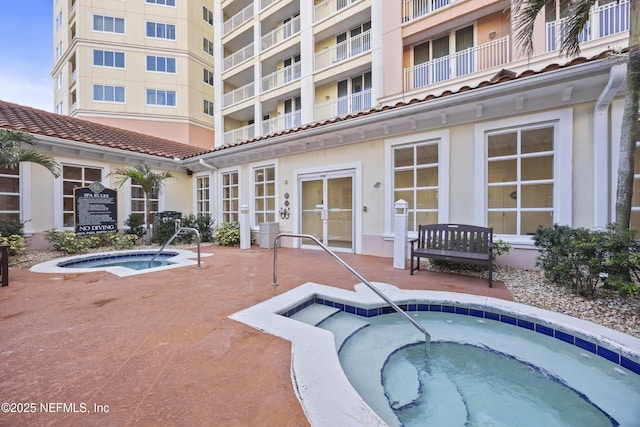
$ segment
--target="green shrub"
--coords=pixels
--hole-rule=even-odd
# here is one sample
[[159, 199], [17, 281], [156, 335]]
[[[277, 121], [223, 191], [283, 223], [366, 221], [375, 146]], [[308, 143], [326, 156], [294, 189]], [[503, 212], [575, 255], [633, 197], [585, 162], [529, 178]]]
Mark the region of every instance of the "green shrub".
[[[239, 222], [225, 222], [220, 224], [215, 228], [214, 233], [214, 238], [216, 242], [223, 246], [240, 246], [240, 226]], [[252, 233], [250, 239], [251, 244], [253, 244], [255, 240], [255, 236]]]
[[592, 230], [584, 228], [574, 228], [557, 225], [549, 228], [539, 227], [534, 236], [534, 243], [541, 250], [536, 262], [548, 280], [571, 287], [574, 292], [583, 296], [592, 297], [599, 286], [604, 285], [615, 289], [623, 295], [632, 295], [638, 292], [637, 284], [640, 272], [640, 242], [634, 239], [635, 232], [631, 230], [619, 230], [611, 223], [606, 230]]
[[144, 214], [130, 214], [126, 221], [123, 223], [129, 228], [125, 230], [125, 234], [134, 235], [138, 238], [142, 238], [145, 234], [144, 219]]
[[15, 235], [23, 236], [24, 234], [23, 229], [24, 231], [24, 223], [15, 219], [14, 221], [0, 221], [0, 236], [6, 236], [4, 237]]
[[214, 227], [213, 229], [214, 221], [210, 214], [205, 214], [199, 213], [196, 218], [196, 227], [199, 231], [201, 236], [201, 242], [209, 242], [213, 241], [213, 233]]
[[52, 245], [55, 250], [70, 254], [85, 252], [86, 250], [85, 242], [81, 239], [77, 239], [74, 232], [68, 231], [59, 232], [54, 229], [45, 231], [45, 237]]
[[13, 234], [6, 237], [0, 235], [0, 245], [9, 245], [9, 255], [14, 256], [20, 253], [25, 247], [25, 240], [23, 236], [18, 234]]

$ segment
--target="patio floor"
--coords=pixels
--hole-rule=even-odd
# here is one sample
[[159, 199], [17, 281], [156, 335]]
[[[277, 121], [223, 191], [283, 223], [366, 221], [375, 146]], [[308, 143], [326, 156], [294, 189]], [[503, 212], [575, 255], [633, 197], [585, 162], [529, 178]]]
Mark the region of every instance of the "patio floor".
[[[290, 343], [229, 319], [229, 315], [310, 281], [351, 290], [358, 280], [322, 251], [279, 248], [278, 287], [272, 286], [273, 251], [255, 247], [248, 250], [205, 245], [201, 252], [215, 255], [202, 258], [202, 268], [188, 267], [122, 278], [103, 272], [61, 275], [33, 273], [25, 269], [11, 269], [9, 287], [0, 288], [0, 401], [10, 403], [1, 407], [0, 425], [163, 426], [305, 426], [308, 422], [293, 389], [290, 370]], [[502, 282], [494, 280], [494, 287], [489, 289], [485, 279], [422, 271], [411, 277], [408, 271], [393, 269], [393, 259], [349, 254], [338, 254], [369, 281], [385, 282], [404, 289], [423, 289], [470, 293], [511, 300], [511, 296]]]

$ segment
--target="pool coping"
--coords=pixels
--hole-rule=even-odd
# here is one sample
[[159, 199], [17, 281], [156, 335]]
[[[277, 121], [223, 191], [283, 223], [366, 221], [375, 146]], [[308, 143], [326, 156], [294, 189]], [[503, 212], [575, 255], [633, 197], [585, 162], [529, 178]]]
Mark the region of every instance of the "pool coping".
[[[102, 256], [113, 256], [137, 254], [154, 254], [159, 251], [156, 249], [141, 249], [101, 252], [77, 255], [50, 260], [33, 266], [29, 270], [38, 273], [69, 274], [105, 271], [120, 277], [126, 277], [177, 268], [187, 266], [197, 265], [197, 261], [192, 258], [197, 258], [197, 253], [189, 250], [169, 248], [162, 252], [167, 252], [176, 253], [176, 255], [167, 259], [171, 264], [140, 270], [135, 270], [124, 267], [111, 266], [107, 267], [75, 268], [70, 268], [60, 267], [59, 264], [84, 258], [98, 258]], [[214, 254], [201, 254], [201, 257], [211, 256]]]
[[[351, 385], [341, 367], [331, 332], [285, 317], [306, 304], [317, 299], [374, 311], [387, 305], [372, 291], [363, 284], [356, 285], [353, 291], [308, 282], [287, 292], [233, 314], [229, 318], [292, 342], [291, 376], [297, 396], [310, 423], [315, 426], [355, 425], [370, 426], [383, 426], [387, 425], [364, 401]], [[449, 292], [417, 290], [402, 290], [386, 283], [374, 282], [373, 284], [398, 305], [407, 305], [418, 301], [436, 305], [467, 308], [467, 313], [457, 313], [471, 315], [472, 311], [498, 312], [506, 318], [516, 319], [516, 325], [530, 329], [530, 322], [541, 326], [540, 333], [545, 333], [547, 327], [566, 332], [575, 337], [574, 343], [591, 343], [596, 346], [596, 354], [606, 358], [613, 352], [629, 361], [637, 368], [640, 364], [640, 339], [622, 333], [591, 322], [535, 307], [490, 297]], [[599, 348], [604, 349], [602, 354], [597, 353]]]

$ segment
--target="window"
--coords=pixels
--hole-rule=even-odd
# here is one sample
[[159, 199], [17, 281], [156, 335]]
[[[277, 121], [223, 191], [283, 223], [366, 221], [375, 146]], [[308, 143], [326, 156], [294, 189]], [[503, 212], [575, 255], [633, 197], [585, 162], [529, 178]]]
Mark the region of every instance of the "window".
[[237, 222], [239, 219], [239, 178], [237, 170], [230, 172], [222, 173], [222, 218], [223, 222]]
[[57, 32], [60, 28], [62, 24], [62, 11], [60, 11], [56, 17], [55, 24], [55, 28]]
[[213, 86], [214, 73], [210, 70], [205, 68], [203, 70], [203, 81], [207, 84]]
[[210, 55], [213, 56], [214, 45], [212, 41], [208, 40], [207, 38], [203, 38], [203, 50]]
[[[144, 220], [144, 215], [145, 195], [139, 182], [135, 179], [130, 179], [131, 201], [131, 214], [143, 220]], [[159, 208], [159, 197], [157, 192], [154, 192], [150, 197], [148, 209], [149, 219], [149, 223], [152, 223], [153, 214], [158, 212]]]
[[125, 88], [120, 86], [100, 85], [93, 85], [93, 100], [103, 102], [112, 102], [125, 103]]
[[62, 115], [63, 113], [63, 103], [61, 102], [57, 104], [55, 110], [56, 114]]
[[272, 166], [257, 167], [253, 169], [254, 189], [254, 220], [256, 225], [267, 222], [275, 222], [276, 203], [275, 184], [275, 167], [271, 165]]
[[59, 60], [61, 57], [63, 52], [62, 41], [60, 41], [56, 46], [56, 53], [55, 51], [56, 60]]
[[208, 9], [207, 7], [203, 6], [203, 20], [206, 21], [209, 25], [213, 26], [213, 12]]
[[402, 199], [408, 202], [408, 231], [417, 231], [418, 225], [438, 223], [438, 211], [439, 205], [438, 201], [439, 179], [439, 141], [435, 140], [408, 145], [401, 145], [393, 148], [393, 180], [394, 190], [393, 201]]
[[63, 77], [61, 72], [57, 74], [55, 80], [55, 89], [58, 90], [62, 88], [63, 82]]
[[67, 165], [62, 165], [62, 172], [63, 200], [63, 227], [73, 227], [75, 219], [74, 216], [74, 189], [87, 186], [93, 182], [101, 182], [103, 173], [101, 168], [95, 168], [83, 166]]
[[371, 108], [371, 100], [372, 76], [371, 72], [365, 72], [364, 74], [356, 76], [346, 80], [338, 81], [337, 86], [338, 97], [337, 104], [337, 112], [338, 116], [353, 112], [362, 111], [360, 110]]
[[18, 167], [12, 168], [0, 167], [0, 221], [20, 221], [20, 184], [19, 165]]
[[158, 23], [147, 21], [146, 24], [146, 36], [149, 37], [165, 39], [172, 40], [176, 40], [176, 34], [175, 25], [171, 24]]
[[110, 32], [120, 34], [124, 34], [125, 26], [124, 18], [119, 18], [107, 16], [97, 15], [93, 15], [93, 30], [96, 31]]
[[539, 226], [550, 227], [554, 222], [554, 125], [542, 125], [489, 133], [487, 137], [487, 225], [493, 227], [496, 234], [533, 235]]
[[153, 56], [147, 54], [146, 61], [146, 70], [149, 71], [171, 73], [176, 73], [176, 59], [171, 57]]
[[173, 106], [176, 106], [176, 92], [174, 91], [159, 90], [153, 89], [147, 89], [147, 105]]
[[162, 5], [171, 6], [175, 6], [175, 0], [146, 0], [146, 4], [147, 3]]
[[119, 68], [125, 68], [125, 54], [122, 52], [118, 52], [98, 50], [93, 51], [94, 54], [93, 65], [96, 66], [112, 67]]
[[205, 99], [204, 101], [203, 110], [204, 113], [210, 116], [213, 116], [214, 114], [214, 106], [213, 102]]
[[200, 176], [196, 178], [196, 214], [207, 214], [211, 213], [210, 192], [210, 180], [209, 176]]

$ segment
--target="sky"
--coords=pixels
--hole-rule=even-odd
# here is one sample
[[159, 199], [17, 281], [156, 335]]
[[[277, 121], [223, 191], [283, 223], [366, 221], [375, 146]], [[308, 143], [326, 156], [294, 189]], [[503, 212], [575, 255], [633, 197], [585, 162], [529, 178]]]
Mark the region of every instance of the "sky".
[[53, 90], [53, 81], [51, 74], [53, 67], [53, 6], [54, 0], [0, 0], [2, 7], [0, 30], [0, 100], [6, 101], [49, 111], [54, 111]]

